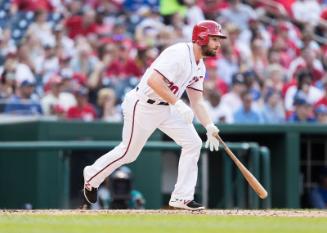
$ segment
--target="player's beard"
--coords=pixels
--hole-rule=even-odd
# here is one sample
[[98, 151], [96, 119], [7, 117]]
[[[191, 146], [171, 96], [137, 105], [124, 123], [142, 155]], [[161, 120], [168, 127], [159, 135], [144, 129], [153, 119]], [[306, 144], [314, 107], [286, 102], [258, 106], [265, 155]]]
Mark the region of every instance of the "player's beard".
[[214, 48], [209, 48], [209, 46], [207, 45], [205, 45], [201, 47], [202, 56], [207, 57], [215, 57], [216, 55], [216, 50], [212, 49]]

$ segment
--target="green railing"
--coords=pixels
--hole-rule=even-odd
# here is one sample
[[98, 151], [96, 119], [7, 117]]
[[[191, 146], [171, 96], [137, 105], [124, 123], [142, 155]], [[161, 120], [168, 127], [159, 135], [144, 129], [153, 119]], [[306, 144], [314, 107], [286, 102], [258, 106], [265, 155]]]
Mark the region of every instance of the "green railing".
[[[223, 205], [216, 207], [229, 208], [250, 208], [254, 209], [261, 208], [271, 208], [271, 194], [264, 201], [260, 201], [254, 191], [249, 187], [244, 178], [234, 165], [229, 157], [225, 154], [223, 157]], [[10, 152], [22, 152], [33, 151], [38, 152], [53, 151], [58, 152], [58, 156], [70, 154], [62, 152], [81, 150], [108, 150], [114, 147], [120, 143], [119, 141], [25, 141], [15, 142], [11, 141], [9, 142], [0, 142], [0, 151], [2, 156], [10, 156]], [[257, 178], [269, 192], [271, 190], [270, 183], [270, 156], [269, 151], [266, 147], [261, 147], [256, 143], [227, 143], [228, 146], [237, 154], [239, 158]], [[67, 155], [62, 169], [56, 169], [66, 174], [61, 174], [62, 180], [60, 185], [63, 190], [58, 198], [60, 203], [56, 208], [69, 208], [69, 157]], [[150, 141], [145, 145], [144, 150], [153, 151], [159, 150], [162, 151], [179, 151], [181, 147], [173, 142]], [[206, 192], [201, 193], [202, 198], [210, 198]], [[208, 167], [203, 167], [201, 173], [208, 173]], [[47, 194], [40, 189], [38, 193], [41, 196]], [[0, 199], [0, 207], [4, 206], [1, 202], [7, 200]], [[225, 153], [221, 147], [219, 153]], [[37, 208], [49, 208], [41, 205]], [[218, 153], [217, 152], [210, 152], [210, 155]], [[233, 177], [233, 170], [237, 178]], [[44, 170], [44, 174], [38, 174], [48, 176]], [[209, 177], [209, 179], [216, 179], [216, 177]], [[31, 154], [27, 152], [27, 157]]]

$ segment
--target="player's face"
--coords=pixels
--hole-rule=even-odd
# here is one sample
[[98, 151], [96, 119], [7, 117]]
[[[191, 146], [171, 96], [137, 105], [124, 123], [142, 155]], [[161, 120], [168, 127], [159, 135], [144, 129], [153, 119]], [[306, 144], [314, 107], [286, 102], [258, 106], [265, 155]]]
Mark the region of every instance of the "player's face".
[[217, 52], [220, 47], [220, 38], [216, 36], [209, 36], [209, 41], [207, 45], [203, 46], [202, 47], [202, 55], [206, 57], [215, 57]]

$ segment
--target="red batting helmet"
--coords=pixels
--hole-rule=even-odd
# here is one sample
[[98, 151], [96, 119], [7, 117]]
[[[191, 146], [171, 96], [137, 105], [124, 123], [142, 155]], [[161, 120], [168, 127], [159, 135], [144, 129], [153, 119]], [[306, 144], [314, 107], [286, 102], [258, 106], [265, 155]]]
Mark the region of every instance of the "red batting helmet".
[[207, 45], [209, 41], [209, 36], [217, 36], [224, 39], [228, 37], [222, 33], [222, 29], [221, 25], [214, 21], [210, 20], [204, 20], [195, 25], [193, 29], [192, 38], [192, 42], [195, 43], [196, 43], [201, 46]]

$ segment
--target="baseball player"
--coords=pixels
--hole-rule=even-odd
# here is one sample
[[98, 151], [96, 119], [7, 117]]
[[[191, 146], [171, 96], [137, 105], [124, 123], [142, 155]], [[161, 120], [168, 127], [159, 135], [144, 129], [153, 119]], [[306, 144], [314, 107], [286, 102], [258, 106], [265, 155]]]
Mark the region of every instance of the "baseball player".
[[[192, 43], [178, 43], [169, 47], [162, 52], [146, 71], [137, 87], [126, 94], [122, 106], [124, 121], [122, 136], [122, 142], [112, 150], [97, 159], [93, 165], [85, 167], [83, 172], [84, 178], [84, 195], [88, 203], [95, 203], [97, 199], [97, 190], [100, 185], [114, 170], [123, 165], [135, 161], [149, 137], [157, 128], [166, 134], [182, 147], [179, 163], [177, 180], [169, 203], [170, 207], [192, 210], [200, 210], [205, 208], [194, 200], [194, 194], [198, 171], [197, 163], [199, 158], [202, 141], [198, 135], [192, 123], [195, 114], [207, 131], [207, 139], [205, 147], [217, 151], [220, 143], [212, 134], [219, 133], [219, 129], [213, 124], [205, 107], [203, 96], [203, 81], [206, 72], [203, 57], [215, 56], [220, 46], [220, 39], [227, 38], [222, 32], [221, 25], [214, 21], [204, 20], [193, 27]], [[191, 108], [180, 99], [185, 90], [190, 101]]]

